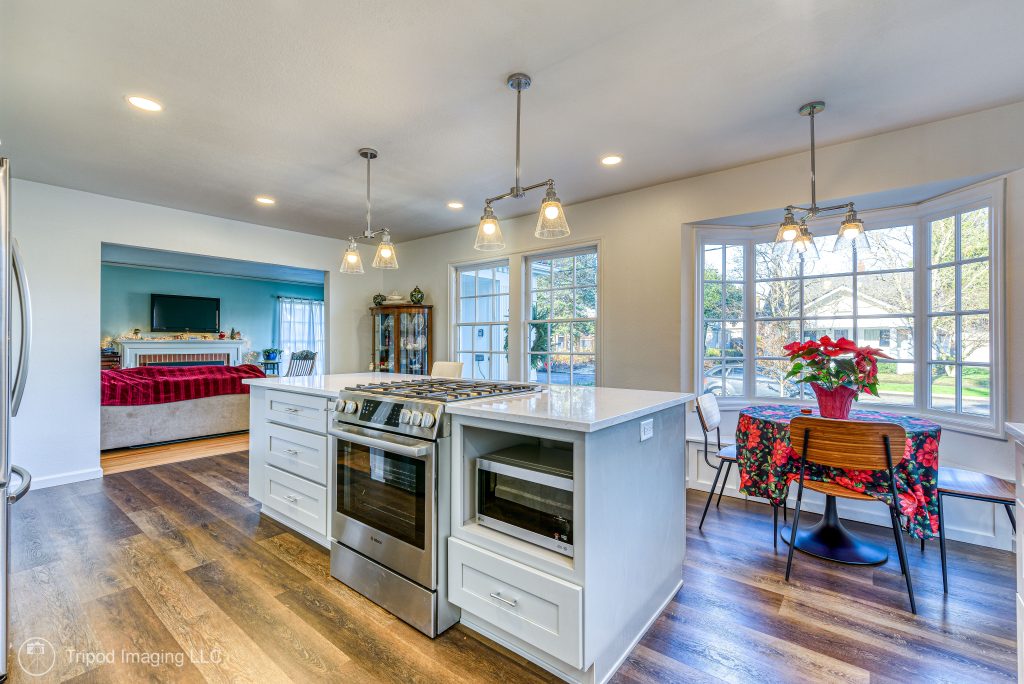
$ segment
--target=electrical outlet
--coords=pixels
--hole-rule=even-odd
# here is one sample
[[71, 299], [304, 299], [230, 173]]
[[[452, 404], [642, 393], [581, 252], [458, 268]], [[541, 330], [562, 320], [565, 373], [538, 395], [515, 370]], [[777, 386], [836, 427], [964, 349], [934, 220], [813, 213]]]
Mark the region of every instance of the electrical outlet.
[[653, 437], [654, 433], [654, 423], [653, 419], [648, 419], [640, 422], [640, 441], [645, 441]]

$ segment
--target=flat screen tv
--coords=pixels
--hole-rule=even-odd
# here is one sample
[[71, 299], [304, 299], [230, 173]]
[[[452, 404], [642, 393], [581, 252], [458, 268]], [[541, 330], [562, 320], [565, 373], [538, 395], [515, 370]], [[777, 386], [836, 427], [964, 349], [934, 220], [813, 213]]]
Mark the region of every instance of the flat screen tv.
[[183, 332], [214, 333], [220, 330], [220, 298], [214, 298], [157, 294], [151, 295], [151, 332]]

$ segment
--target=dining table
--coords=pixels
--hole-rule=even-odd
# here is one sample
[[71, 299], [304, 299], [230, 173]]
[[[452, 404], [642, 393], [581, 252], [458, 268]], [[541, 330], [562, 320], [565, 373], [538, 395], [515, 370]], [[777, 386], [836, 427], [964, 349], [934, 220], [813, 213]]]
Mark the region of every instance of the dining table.
[[[740, 411], [736, 432], [736, 441], [741, 493], [767, 499], [775, 506], [784, 506], [790, 485], [799, 478], [801, 458], [791, 447], [789, 425], [792, 418], [802, 415], [819, 416], [817, 409], [798, 404], [772, 404], [746, 407]], [[936, 423], [921, 417], [867, 409], [852, 409], [849, 420], [897, 424], [905, 429], [907, 437], [903, 453], [893, 453], [897, 508], [903, 529], [912, 536], [924, 540], [937, 535], [939, 527], [937, 490], [938, 456], [941, 427]], [[849, 564], [872, 565], [884, 562], [889, 558], [887, 548], [862, 540], [843, 525], [838, 515], [835, 495], [827, 495], [822, 519], [815, 526], [798, 530], [795, 548], [815, 556]], [[804, 479], [834, 483], [858, 493], [870, 495], [889, 505], [891, 496], [888, 472], [881, 470], [848, 470], [808, 463]], [[784, 527], [779, 534], [787, 544], [791, 538], [790, 527]]]

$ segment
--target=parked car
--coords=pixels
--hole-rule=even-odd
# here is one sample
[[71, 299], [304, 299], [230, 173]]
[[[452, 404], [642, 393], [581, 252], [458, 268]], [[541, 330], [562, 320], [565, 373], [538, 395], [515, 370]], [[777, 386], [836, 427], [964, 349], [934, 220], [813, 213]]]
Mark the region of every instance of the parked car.
[[[704, 391], [720, 396], [744, 396], [744, 388], [743, 367], [738, 365], [716, 366], [704, 371]], [[791, 383], [783, 383], [778, 375], [768, 368], [758, 366], [755, 379], [757, 396], [795, 398], [799, 396], [800, 390], [798, 386]]]

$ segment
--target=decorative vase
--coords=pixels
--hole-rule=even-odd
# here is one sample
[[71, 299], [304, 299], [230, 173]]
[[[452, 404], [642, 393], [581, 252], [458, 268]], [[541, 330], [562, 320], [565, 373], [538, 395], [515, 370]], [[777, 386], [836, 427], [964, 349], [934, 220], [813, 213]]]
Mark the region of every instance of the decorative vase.
[[278, 357], [278, 352], [274, 351], [272, 352], [264, 352], [263, 356], [266, 361], [275, 361]]
[[418, 285], [410, 292], [410, 301], [414, 304], [419, 305], [423, 303], [425, 295]]
[[848, 419], [854, 399], [857, 395], [857, 391], [843, 384], [831, 390], [817, 383], [813, 382], [810, 384], [816, 395], [820, 415], [825, 418]]
[[385, 302], [387, 298], [383, 293], [378, 293], [373, 296], [372, 301], [375, 306], [382, 306]]

